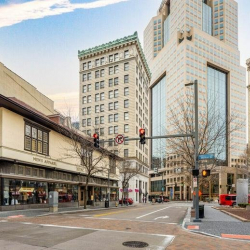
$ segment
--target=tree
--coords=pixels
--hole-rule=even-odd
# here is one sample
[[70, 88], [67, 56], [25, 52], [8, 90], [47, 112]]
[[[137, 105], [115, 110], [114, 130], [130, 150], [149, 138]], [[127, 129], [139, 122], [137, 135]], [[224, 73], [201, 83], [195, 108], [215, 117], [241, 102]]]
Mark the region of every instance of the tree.
[[[244, 123], [245, 121], [236, 114], [226, 116], [226, 106], [224, 107], [218, 108], [216, 103], [212, 100], [210, 100], [206, 97], [201, 95], [199, 100], [202, 104], [199, 108], [199, 128], [198, 133], [199, 137], [198, 154], [203, 154], [214, 153], [215, 159], [209, 161], [209, 169], [213, 170], [217, 168], [217, 166], [223, 166], [227, 165], [227, 151], [234, 146], [234, 142], [230, 139], [233, 137], [233, 133], [244, 127]], [[192, 170], [195, 165], [194, 157], [195, 147], [195, 137], [183, 137], [181, 138], [172, 138], [166, 140], [166, 164], [170, 164], [173, 166], [177, 166], [178, 171], [173, 174], [184, 176], [184, 181], [191, 185], [192, 181]], [[169, 107], [166, 120], [167, 122], [167, 127], [166, 134], [192, 134], [195, 130], [195, 123], [194, 100], [192, 93], [186, 93], [184, 96], [180, 95], [178, 100], [175, 100]], [[200, 183], [202, 186], [202, 181]]]
[[63, 156], [64, 159], [77, 159], [78, 163], [78, 170], [82, 172], [85, 176], [84, 197], [84, 209], [86, 209], [87, 203], [87, 191], [91, 178], [99, 176], [100, 177], [107, 177], [107, 174], [110, 173], [116, 176], [116, 161], [122, 159], [117, 156], [109, 151], [108, 148], [101, 147], [99, 148], [94, 148], [93, 138], [86, 136], [80, 131], [71, 126], [71, 123], [68, 128], [64, 126], [60, 129], [62, 134], [67, 135], [65, 140], [70, 147], [65, 148], [65, 152]]
[[134, 177], [141, 172], [141, 171], [137, 165], [136, 167], [136, 163], [129, 160], [126, 160], [121, 163], [119, 167], [120, 178], [122, 186], [122, 205], [123, 203], [124, 195], [126, 192], [128, 197], [128, 195], [129, 181]]

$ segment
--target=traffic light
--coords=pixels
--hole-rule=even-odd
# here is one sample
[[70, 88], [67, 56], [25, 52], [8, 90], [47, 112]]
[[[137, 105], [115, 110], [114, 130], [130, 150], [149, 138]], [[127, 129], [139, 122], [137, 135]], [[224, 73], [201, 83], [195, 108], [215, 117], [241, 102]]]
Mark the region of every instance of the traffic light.
[[99, 134], [96, 133], [93, 135], [94, 139], [94, 147], [99, 148]]
[[199, 174], [199, 169], [192, 169], [192, 175], [194, 176], [198, 176]]
[[202, 177], [206, 177], [210, 176], [210, 170], [202, 170]]
[[141, 128], [142, 129], [139, 129], [140, 138], [140, 142], [141, 144], [145, 144], [146, 143], [145, 138], [145, 129]]

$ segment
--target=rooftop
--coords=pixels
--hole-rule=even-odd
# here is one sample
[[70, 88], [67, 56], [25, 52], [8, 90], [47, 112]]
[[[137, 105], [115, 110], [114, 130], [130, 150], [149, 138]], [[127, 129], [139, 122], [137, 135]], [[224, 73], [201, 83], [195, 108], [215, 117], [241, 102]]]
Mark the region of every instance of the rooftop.
[[124, 44], [129, 42], [133, 42], [133, 41], [137, 43], [141, 57], [146, 68], [148, 72], [147, 71], [149, 78], [151, 75], [150, 70], [147, 63], [145, 56], [143, 52], [141, 44], [138, 37], [138, 33], [136, 32], [135, 31], [133, 35], [126, 36], [122, 38], [114, 40], [104, 44], [87, 49], [82, 51], [78, 50], [78, 58], [91, 54], [115, 47], [119, 45]]

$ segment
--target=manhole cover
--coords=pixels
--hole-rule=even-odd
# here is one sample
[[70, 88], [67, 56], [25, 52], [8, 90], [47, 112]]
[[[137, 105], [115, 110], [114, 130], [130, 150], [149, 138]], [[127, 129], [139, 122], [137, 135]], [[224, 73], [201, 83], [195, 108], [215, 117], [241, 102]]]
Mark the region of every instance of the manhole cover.
[[124, 242], [123, 245], [128, 247], [135, 248], [143, 248], [148, 246], [149, 245], [145, 242], [137, 241], [127, 241], [129, 242]]

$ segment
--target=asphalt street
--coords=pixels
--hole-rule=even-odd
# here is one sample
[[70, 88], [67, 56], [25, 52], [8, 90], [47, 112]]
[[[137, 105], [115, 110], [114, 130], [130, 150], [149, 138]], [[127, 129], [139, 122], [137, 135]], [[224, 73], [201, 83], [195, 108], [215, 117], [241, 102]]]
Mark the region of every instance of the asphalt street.
[[[15, 249], [36, 250], [40, 249], [69, 250], [81, 249], [86, 250], [124, 250], [132, 248], [123, 245], [129, 241], [134, 241], [142, 243], [147, 245], [143, 249], [161, 250], [166, 249], [170, 250], [179, 249], [203, 249], [205, 244], [206, 249], [233, 249], [240, 248], [241, 250], [250, 249], [250, 242], [236, 241], [220, 239], [199, 235], [183, 229], [181, 225], [186, 214], [192, 204], [185, 202], [171, 202], [162, 204], [140, 204], [134, 207], [129, 206], [121, 207], [114, 209], [109, 209], [81, 211], [82, 210], [46, 215], [42, 212], [39, 216], [33, 214], [33, 216], [23, 213], [2, 217], [0, 220], [0, 249], [10, 250]], [[218, 219], [228, 222], [226, 217]], [[210, 216], [215, 216], [211, 210]]]

